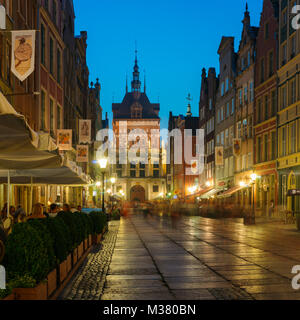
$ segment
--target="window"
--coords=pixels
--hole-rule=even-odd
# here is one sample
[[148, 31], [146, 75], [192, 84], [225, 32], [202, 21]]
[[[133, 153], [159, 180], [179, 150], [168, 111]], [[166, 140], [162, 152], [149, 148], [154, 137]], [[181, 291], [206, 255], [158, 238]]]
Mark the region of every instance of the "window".
[[53, 20], [56, 26], [57, 24], [57, 4], [55, 0], [53, 0], [53, 8], [52, 8], [53, 10], [52, 14]]
[[226, 77], [225, 86], [225, 92], [228, 92], [229, 88], [229, 79], [230, 78]]
[[263, 138], [259, 137], [257, 139], [257, 144], [256, 148], [257, 152], [256, 151], [257, 157], [257, 163], [260, 163], [261, 161], [261, 153], [262, 155], [261, 151], [261, 147], [262, 139]]
[[248, 68], [250, 66], [251, 62], [251, 54], [249, 50], [248, 52]]
[[260, 99], [258, 100], [257, 115], [257, 123], [260, 123], [261, 121], [262, 105], [262, 100]]
[[221, 96], [224, 96], [224, 82], [222, 82], [221, 87]]
[[233, 115], [235, 111], [235, 100], [233, 97], [231, 104], [231, 115]]
[[269, 54], [269, 77], [271, 77], [273, 75], [274, 71], [274, 54], [272, 50]]
[[45, 64], [45, 28], [43, 24], [41, 24], [41, 62], [44, 66]]
[[57, 106], [57, 129], [61, 129], [61, 107], [59, 106]]
[[230, 115], [230, 103], [228, 102], [226, 106], [226, 117], [227, 119]]
[[158, 193], [159, 191], [159, 186], [155, 185], [153, 185], [153, 193]]
[[265, 105], [264, 109], [265, 111], [264, 116], [264, 120], [267, 120], [268, 118], [268, 95], [265, 95]]
[[47, 10], [49, 10], [49, 5], [48, 0], [45, 0], [44, 5]]
[[290, 124], [290, 134], [291, 140], [290, 151], [291, 153], [295, 153], [296, 151], [296, 123], [294, 120], [294, 122]]
[[290, 103], [293, 104], [296, 102], [296, 80], [292, 80], [290, 84], [290, 101], [291, 99]]
[[52, 38], [50, 36], [50, 72], [53, 76], [54, 70], [54, 62], [53, 58], [54, 60], [53, 54], [54, 46], [54, 42]]
[[249, 87], [245, 86], [244, 91], [244, 98], [245, 102], [248, 102], [248, 88]]
[[221, 119], [220, 117], [221, 123], [224, 119], [224, 107], [225, 106], [221, 107], [220, 113], [221, 113], [220, 115]]
[[272, 151], [271, 155], [273, 161], [274, 160], [276, 159], [276, 145], [277, 147], [276, 138], [276, 133], [274, 130], [271, 134], [271, 144], [272, 150], [271, 153]]
[[241, 129], [242, 124], [240, 120], [237, 124], [237, 136], [239, 140], [241, 137], [241, 131], [242, 127]]
[[229, 129], [226, 129], [225, 132], [225, 147], [228, 147], [229, 145]]
[[266, 23], [265, 26], [265, 39], [269, 39], [269, 23]]
[[122, 178], [122, 170], [117, 170], [117, 174], [118, 178]]
[[283, 109], [287, 107], [287, 89], [285, 85], [281, 90], [281, 109]]
[[295, 57], [296, 51], [296, 38], [297, 37], [293, 36], [290, 41], [291, 43], [290, 47], [291, 49], [290, 48], [291, 52], [291, 59]]
[[234, 126], [231, 126], [229, 129], [229, 145], [232, 146], [233, 145], [234, 131]]
[[224, 146], [224, 132], [225, 131], [221, 132], [221, 145]]
[[53, 101], [50, 97], [50, 132], [53, 133], [54, 115], [54, 110]]
[[40, 124], [41, 130], [44, 130], [45, 128], [45, 93], [43, 90], [41, 93], [41, 116], [40, 120], [41, 122]]
[[264, 135], [264, 150], [263, 148], [264, 152], [264, 161], [268, 161], [268, 135]]
[[272, 99], [271, 104], [271, 115], [272, 117], [276, 115], [277, 102], [276, 91], [274, 91], [276, 90], [272, 91], [271, 95]]
[[155, 178], [159, 178], [159, 170], [153, 170], [153, 177]]
[[282, 147], [281, 150], [281, 156], [286, 156], [286, 150], [287, 142], [286, 127], [283, 127], [281, 130]]
[[210, 97], [209, 102], [209, 110], [212, 110], [212, 99]]
[[260, 79], [261, 83], [264, 82], [265, 72], [265, 64], [264, 59], [261, 60], [260, 69]]
[[243, 97], [241, 96], [243, 96], [243, 92], [241, 88], [239, 91], [239, 106], [242, 106], [243, 101]]
[[220, 146], [220, 134], [218, 134], [217, 137], [216, 141], [217, 140], [216, 142], [218, 146], [219, 144]]
[[145, 170], [140, 170], [140, 176], [141, 178], [145, 178]]
[[136, 171], [134, 170], [130, 170], [130, 176], [131, 178], [135, 178], [136, 176]]
[[60, 85], [61, 81], [61, 53], [59, 49], [57, 49], [57, 81]]
[[247, 133], [248, 129], [247, 131], [248, 128], [247, 123], [247, 119], [244, 119], [243, 122], [243, 138], [247, 138]]
[[282, 65], [286, 64], [287, 60], [287, 47], [285, 43], [282, 47]]
[[252, 80], [250, 83], [250, 102], [253, 102], [254, 100], [254, 84]]

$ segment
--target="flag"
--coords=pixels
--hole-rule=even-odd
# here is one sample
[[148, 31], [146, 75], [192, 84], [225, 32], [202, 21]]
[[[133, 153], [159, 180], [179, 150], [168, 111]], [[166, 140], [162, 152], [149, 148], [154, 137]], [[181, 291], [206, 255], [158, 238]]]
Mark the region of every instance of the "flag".
[[216, 160], [215, 162], [216, 166], [223, 166], [224, 164], [224, 147], [216, 147], [215, 150], [215, 156]]
[[233, 142], [233, 153], [235, 157], [239, 157], [241, 152], [241, 139], [234, 139]]
[[35, 44], [36, 30], [30, 30], [28, 31], [12, 31], [12, 55], [11, 70], [14, 75], [21, 81], [23, 81], [34, 71], [35, 67]]
[[90, 143], [91, 141], [91, 120], [79, 120], [79, 143]]
[[87, 145], [77, 145], [77, 154], [76, 161], [79, 162], [88, 162], [88, 158], [89, 148]]
[[6, 10], [4, 6], [2, 5], [0, 5], [0, 29], [1, 29], [5, 30], [6, 28]]
[[57, 143], [59, 150], [63, 150], [65, 151], [72, 150], [72, 130], [68, 130], [60, 129], [61, 130], [57, 130]]

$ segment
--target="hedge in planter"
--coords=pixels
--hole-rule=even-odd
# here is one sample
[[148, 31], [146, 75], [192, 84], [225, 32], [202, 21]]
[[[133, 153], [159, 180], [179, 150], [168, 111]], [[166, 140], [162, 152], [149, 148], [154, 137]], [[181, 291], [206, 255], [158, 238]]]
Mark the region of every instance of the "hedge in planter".
[[76, 219], [74, 219], [73, 213], [69, 212], [60, 212], [58, 216], [62, 218], [67, 226], [68, 226], [71, 234], [72, 244], [72, 249], [75, 249], [80, 243], [80, 230], [78, 233], [78, 228], [76, 225]]
[[49, 268], [48, 273], [50, 273], [56, 266], [56, 258], [54, 250], [54, 240], [52, 235], [48, 228], [46, 223], [46, 219], [33, 219], [28, 221], [28, 222], [39, 234], [39, 235], [43, 240], [44, 244], [47, 249], [48, 260]]
[[107, 226], [107, 218], [106, 214], [97, 212], [92, 212], [91, 211], [90, 216], [93, 222], [93, 234], [101, 234], [106, 226]]
[[8, 281], [17, 277], [26, 275], [34, 279], [39, 282], [46, 278], [49, 270], [48, 252], [43, 240], [35, 229], [28, 222], [14, 225], [12, 233], [8, 237], [6, 244], [6, 251], [3, 263], [7, 271], [7, 275]]
[[51, 235], [53, 240], [54, 248], [55, 255], [57, 259], [57, 264], [58, 264], [66, 260], [68, 254], [72, 252], [73, 244], [72, 245], [72, 240], [69, 228], [64, 222], [64, 220], [60, 217], [55, 217], [57, 218], [53, 218], [45, 219], [45, 223]]

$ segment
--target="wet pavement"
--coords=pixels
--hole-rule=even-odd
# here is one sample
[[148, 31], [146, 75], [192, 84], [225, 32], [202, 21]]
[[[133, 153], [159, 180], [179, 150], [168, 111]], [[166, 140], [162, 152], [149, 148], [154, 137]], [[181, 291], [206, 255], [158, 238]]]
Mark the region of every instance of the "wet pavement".
[[291, 272], [293, 266], [300, 264], [300, 233], [293, 228], [278, 224], [266, 223], [253, 226], [244, 226], [241, 220], [216, 220], [197, 217], [185, 217], [177, 221], [167, 217], [150, 216], [146, 217], [134, 215], [127, 219], [111, 223], [110, 230], [105, 239], [102, 246], [93, 251], [59, 299], [122, 300], [230, 300], [300, 299], [300, 292], [293, 289], [290, 281], [294, 276]]

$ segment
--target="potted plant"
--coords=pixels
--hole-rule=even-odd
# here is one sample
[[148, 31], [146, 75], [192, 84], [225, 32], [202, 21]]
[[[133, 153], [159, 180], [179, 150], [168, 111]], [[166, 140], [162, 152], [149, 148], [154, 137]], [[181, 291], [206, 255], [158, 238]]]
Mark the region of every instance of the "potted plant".
[[27, 275], [24, 276], [15, 278], [12, 282], [14, 287], [13, 291], [16, 300], [47, 300], [47, 282], [45, 281], [41, 281], [38, 285], [36, 281], [36, 280], [31, 277]]
[[[45, 288], [47, 297], [47, 284], [46, 280], [50, 268], [48, 255], [48, 251], [40, 234], [28, 222], [14, 225], [12, 232], [7, 238], [6, 247], [6, 251], [3, 263], [7, 271], [7, 277], [8, 281], [17, 279], [14, 285], [14, 292], [18, 293], [17, 299], [25, 299], [29, 291], [30, 291], [29, 295], [33, 297], [33, 299], [39, 299], [43, 300], [45, 298], [44, 289]], [[20, 289], [18, 291], [18, 285], [21, 285]], [[30, 289], [32, 290], [22, 290], [23, 289]]]

